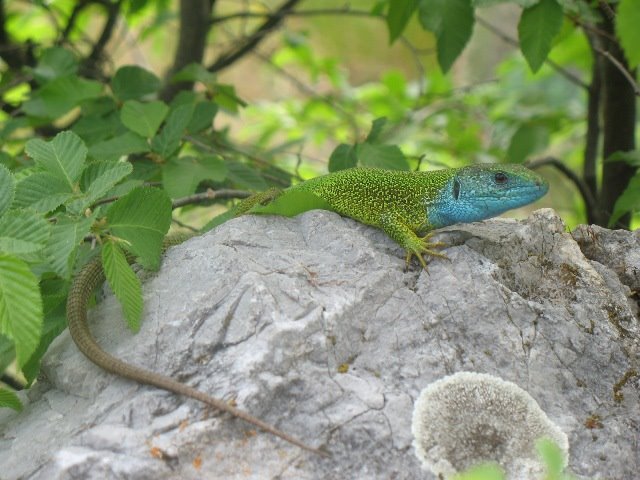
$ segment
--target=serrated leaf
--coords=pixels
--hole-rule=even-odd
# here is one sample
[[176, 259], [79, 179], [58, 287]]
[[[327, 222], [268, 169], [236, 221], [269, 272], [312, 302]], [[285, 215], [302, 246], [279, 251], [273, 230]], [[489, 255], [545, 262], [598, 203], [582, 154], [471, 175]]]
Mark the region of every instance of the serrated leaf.
[[339, 144], [330, 155], [328, 166], [329, 172], [333, 172], [357, 166], [357, 159], [356, 150], [354, 146], [346, 144]]
[[40, 368], [41, 360], [53, 340], [66, 329], [67, 325], [66, 312], [66, 302], [70, 282], [57, 279], [43, 280], [40, 285], [43, 308], [43, 315], [44, 319], [41, 338], [37, 348], [26, 363], [21, 369], [28, 382], [31, 383], [37, 378]]
[[135, 189], [112, 204], [107, 211], [107, 222], [112, 234], [116, 237], [127, 242], [127, 249], [139, 257], [140, 261], [145, 268], [157, 269], [159, 265], [163, 239], [169, 228], [171, 221], [171, 201], [165, 192], [159, 189], [147, 187]]
[[540, 0], [539, 3], [523, 10], [518, 26], [518, 32], [521, 50], [531, 69], [534, 73], [538, 71], [548, 56], [554, 39], [561, 30], [563, 21], [563, 14], [562, 7], [558, 4], [556, 0]]
[[628, 185], [622, 194], [616, 201], [613, 212], [609, 220], [609, 228], [613, 227], [618, 220], [624, 215], [629, 212], [636, 211], [640, 211], [640, 173], [636, 173], [630, 180]]
[[356, 152], [360, 166], [400, 170], [409, 170], [409, 165], [404, 155], [397, 145], [374, 145], [369, 143], [357, 144]]
[[0, 333], [15, 341], [16, 359], [19, 366], [23, 365], [27, 362], [39, 343], [42, 330], [43, 315], [42, 302], [38, 285], [38, 280], [24, 261], [10, 255], [0, 254]]
[[22, 411], [23, 407], [17, 395], [13, 392], [7, 389], [0, 387], [0, 407], [7, 407], [19, 412]]
[[376, 143], [378, 140], [387, 122], [387, 117], [381, 117], [375, 119], [372, 123], [371, 129], [364, 142], [371, 143]]
[[73, 265], [75, 260], [77, 248], [84, 238], [89, 232], [94, 220], [93, 218], [82, 218], [78, 219], [65, 217], [61, 217], [52, 227], [50, 236], [44, 250], [46, 256], [51, 267], [56, 274], [64, 279], [69, 279], [71, 275]]
[[512, 137], [507, 152], [507, 158], [510, 163], [523, 163], [529, 156], [542, 150], [548, 146], [550, 133], [547, 125], [537, 124], [522, 124]]
[[35, 163], [51, 174], [66, 182], [70, 191], [74, 191], [76, 182], [79, 178], [85, 165], [85, 161], [87, 153], [87, 149], [82, 140], [76, 134], [71, 131], [66, 131], [58, 134], [50, 142], [46, 142], [40, 139], [33, 139], [27, 142], [25, 150]]
[[470, 0], [423, 0], [420, 4], [419, 19], [424, 28], [433, 32], [437, 40], [437, 50], [438, 62], [443, 72], [447, 72], [453, 63], [462, 52], [472, 34], [474, 22], [474, 10]]
[[195, 106], [191, 103], [181, 105], [172, 110], [161, 132], [153, 138], [151, 144], [153, 151], [157, 153], [166, 159], [178, 150], [180, 143], [193, 114]]
[[102, 261], [105, 274], [107, 280], [116, 297], [122, 306], [125, 318], [130, 329], [135, 332], [139, 331], [142, 313], [143, 305], [141, 283], [126, 260], [126, 256], [119, 246], [113, 242], [109, 241], [104, 243], [102, 251]]
[[77, 72], [78, 63], [72, 52], [61, 47], [53, 47], [44, 50], [38, 61], [37, 65], [33, 72], [34, 77], [38, 83], [43, 83], [59, 77], [74, 74]]
[[102, 84], [96, 81], [83, 79], [75, 75], [66, 75], [68, 76], [59, 77], [50, 82], [46, 83], [43, 87], [33, 92], [30, 99], [22, 105], [22, 110], [30, 116], [54, 119], [60, 117], [79, 105], [82, 101], [100, 96], [103, 88]]
[[74, 194], [71, 190], [67, 182], [49, 173], [43, 172], [29, 175], [17, 184], [15, 197], [13, 205], [14, 208], [28, 208], [37, 212], [44, 213], [48, 213], [72, 198]]
[[33, 212], [17, 210], [10, 210], [4, 214], [0, 219], [0, 252], [18, 255], [31, 253], [41, 250], [44, 246], [50, 234], [50, 225], [45, 219]]
[[105, 160], [110, 161], [117, 160], [124, 156], [132, 154], [144, 153], [150, 151], [149, 145], [146, 139], [132, 132], [127, 132], [108, 140], [100, 142], [92, 146], [89, 151], [89, 155], [96, 160]]
[[389, 7], [386, 19], [389, 32], [389, 43], [392, 43], [401, 35], [413, 14], [418, 7], [419, 1], [417, 0], [393, 0], [389, 2]]
[[123, 124], [130, 130], [146, 138], [153, 137], [169, 111], [169, 107], [162, 101], [156, 101], [144, 103], [133, 100], [130, 100], [125, 102], [120, 113], [120, 118]]
[[122, 101], [138, 99], [150, 94], [157, 92], [161, 85], [159, 78], [151, 72], [140, 67], [134, 66], [123, 66], [117, 71], [112, 80], [112, 89], [116, 97]]
[[15, 192], [15, 188], [14, 181], [13, 177], [8, 169], [4, 165], [0, 164], [0, 216], [10, 207], [13, 201]]
[[128, 162], [116, 162], [101, 161], [92, 163], [86, 170], [82, 180], [87, 185], [84, 196], [68, 205], [68, 210], [75, 213], [81, 213], [112, 189], [117, 183], [133, 172], [133, 166]]
[[637, 25], [640, 25], [640, 2], [637, 0], [621, 0], [618, 6], [616, 18], [616, 32], [619, 38], [630, 68], [634, 68], [640, 64], [640, 49], [638, 48], [640, 44], [640, 30]]
[[255, 205], [248, 213], [257, 214], [270, 214], [291, 217], [310, 210], [316, 209], [331, 210], [330, 205], [322, 198], [310, 192], [297, 190], [295, 189], [286, 190], [272, 201], [265, 205]]
[[204, 180], [211, 180], [217, 182], [225, 180], [227, 173], [227, 166], [221, 158], [213, 156], [194, 157], [186, 156], [169, 161], [164, 167], [162, 172], [163, 176], [163, 186], [171, 198], [176, 198], [192, 194], [196, 191], [198, 184]]

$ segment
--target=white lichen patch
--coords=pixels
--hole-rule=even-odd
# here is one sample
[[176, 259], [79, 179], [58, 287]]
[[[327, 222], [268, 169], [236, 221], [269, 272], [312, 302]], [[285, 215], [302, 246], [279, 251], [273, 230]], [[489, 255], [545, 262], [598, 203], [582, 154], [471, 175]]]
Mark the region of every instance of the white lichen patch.
[[568, 440], [566, 434], [549, 419], [536, 402], [527, 392], [515, 384], [491, 375], [468, 372], [459, 372], [432, 383], [423, 390], [415, 404], [412, 423], [415, 450], [424, 467], [437, 476], [441, 475], [446, 478], [480, 463], [497, 462], [505, 471], [508, 478], [533, 478], [544, 471], [536, 453], [535, 444], [540, 437], [547, 437], [557, 444], [563, 452], [565, 466], [568, 458]]

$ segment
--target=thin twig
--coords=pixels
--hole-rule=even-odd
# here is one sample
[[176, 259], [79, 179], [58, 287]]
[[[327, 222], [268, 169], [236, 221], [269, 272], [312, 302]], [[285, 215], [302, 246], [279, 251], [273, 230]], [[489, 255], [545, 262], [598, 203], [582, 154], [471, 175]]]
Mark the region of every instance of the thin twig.
[[[581, 79], [549, 58], [546, 58], [545, 61], [548, 65], [571, 82], [587, 90], [590, 87]], [[511, 37], [481, 17], [475, 16], [477, 23], [481, 25], [493, 33], [507, 43], [520, 48], [520, 43], [515, 39]]]
[[195, 204], [206, 203], [216, 199], [226, 199], [237, 198], [242, 199], [250, 196], [251, 192], [243, 190], [227, 189], [216, 190], [208, 189], [204, 192], [195, 194], [177, 199], [172, 202], [172, 210], [183, 206]]
[[[286, 13], [286, 16], [295, 16], [299, 17], [306, 16], [326, 16], [339, 15], [356, 16], [378, 18], [385, 18], [381, 15], [373, 14], [372, 11], [352, 9], [348, 6], [343, 8], [308, 9], [309, 10], [293, 10]], [[211, 23], [214, 24], [236, 19], [259, 18], [270, 18], [276, 16], [278, 13], [263, 12], [252, 12], [245, 11], [211, 18]]]
[[613, 56], [610, 52], [594, 46], [594, 50], [596, 51], [613, 64], [622, 74], [632, 87], [636, 96], [640, 96], [640, 87], [636, 81], [636, 80], [620, 61]]
[[215, 60], [213, 64], [207, 67], [207, 71], [216, 72], [232, 64], [253, 50], [270, 33], [279, 26], [282, 21], [286, 16], [301, 0], [287, 0], [259, 27], [250, 35], [244, 39], [237, 47], [232, 49], [232, 51], [222, 54]]
[[526, 166], [531, 169], [536, 169], [545, 166], [551, 166], [555, 168], [567, 177], [571, 181], [574, 183], [581, 195], [589, 212], [594, 212], [596, 208], [596, 201], [588, 186], [581, 178], [558, 159], [550, 156], [543, 158], [526, 162]]
[[615, 20], [616, 14], [614, 10], [609, 4], [606, 0], [599, 0], [599, 2], [598, 2], [600, 6], [602, 11], [606, 14], [609, 20], [613, 22]]

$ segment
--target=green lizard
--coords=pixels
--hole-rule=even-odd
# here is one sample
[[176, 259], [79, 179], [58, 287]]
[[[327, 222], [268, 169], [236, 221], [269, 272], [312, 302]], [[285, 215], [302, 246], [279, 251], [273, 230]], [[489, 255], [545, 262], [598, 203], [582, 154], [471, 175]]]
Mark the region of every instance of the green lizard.
[[[381, 229], [407, 251], [407, 262], [415, 255], [426, 269], [424, 255], [444, 256], [433, 249], [443, 245], [429, 240], [434, 229], [457, 223], [479, 221], [530, 203], [543, 196], [548, 191], [548, 185], [542, 177], [520, 165], [483, 165], [424, 172], [392, 171], [377, 169], [348, 169], [315, 178], [289, 188], [287, 192], [307, 192], [315, 195], [324, 201], [328, 209], [361, 222]], [[101, 264], [98, 258], [84, 267], [74, 280], [68, 297], [67, 314], [70, 333], [75, 342], [88, 359], [109, 372], [132, 380], [196, 399], [230, 414], [302, 448], [318, 453], [323, 453], [239, 409], [168, 377], [126, 363], [105, 352], [96, 342], [88, 327], [86, 310], [91, 293], [105, 280]], [[272, 190], [253, 196], [239, 203], [232, 211], [232, 217], [250, 213], [253, 208], [278, 196], [280, 192]], [[179, 243], [175, 238], [168, 241], [167, 245]]]

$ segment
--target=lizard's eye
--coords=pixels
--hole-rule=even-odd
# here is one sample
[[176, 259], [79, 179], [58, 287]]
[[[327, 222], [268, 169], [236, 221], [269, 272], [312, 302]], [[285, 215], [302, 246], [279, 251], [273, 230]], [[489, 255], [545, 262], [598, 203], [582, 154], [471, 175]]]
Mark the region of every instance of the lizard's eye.
[[507, 175], [503, 172], [496, 172], [494, 176], [495, 183], [499, 185], [501, 185], [507, 183], [508, 179]]

